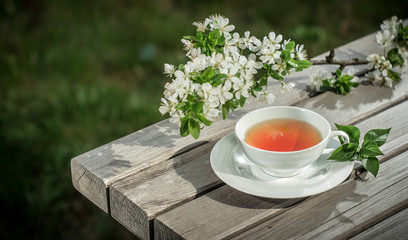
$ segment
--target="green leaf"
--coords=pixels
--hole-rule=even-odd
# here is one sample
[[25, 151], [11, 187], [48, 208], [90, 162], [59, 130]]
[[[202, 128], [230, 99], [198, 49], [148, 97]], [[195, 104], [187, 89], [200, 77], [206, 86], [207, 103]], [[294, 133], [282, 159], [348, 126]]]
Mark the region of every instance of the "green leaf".
[[262, 86], [266, 86], [267, 84], [267, 76], [266, 75], [262, 75], [262, 76], [259, 81], [259, 84], [262, 88]]
[[246, 101], [246, 98], [242, 96], [241, 97], [239, 100], [239, 104], [242, 108], [243, 107]]
[[188, 119], [186, 118], [183, 120], [181, 120], [180, 133], [181, 136], [184, 137], [188, 136], [189, 134], [188, 123]]
[[229, 108], [227, 104], [227, 103], [223, 105], [222, 106], [222, 116], [224, 120], [226, 119], [229, 113]]
[[290, 41], [290, 42], [286, 44], [285, 49], [290, 51], [294, 49], [295, 47], [295, 42], [294, 41]]
[[352, 87], [358, 87], [359, 86], [359, 82], [349, 82], [349, 85]]
[[191, 103], [194, 102], [195, 98], [194, 95], [189, 94], [186, 99], [187, 99], [187, 101]]
[[182, 110], [180, 111], [186, 110], [187, 103], [185, 102], [179, 102], [181, 103], [177, 104], [176, 109], [178, 110]]
[[191, 110], [195, 113], [201, 113], [203, 109], [204, 103], [205, 102], [196, 102], [191, 106]]
[[225, 44], [225, 38], [222, 34], [221, 36], [218, 40], [217, 45], [221, 47], [222, 45], [222, 48]]
[[355, 143], [347, 143], [349, 144], [344, 144], [335, 150], [333, 152], [329, 157], [328, 160], [347, 161], [351, 161], [353, 160], [358, 148], [358, 145]]
[[366, 140], [368, 141], [364, 141], [361, 147], [360, 152], [359, 152], [361, 156], [369, 157], [373, 157], [379, 155], [383, 155], [383, 154], [379, 148], [376, 142], [372, 140]]
[[338, 69], [337, 68], [336, 73], [337, 78], [341, 78], [340, 77], [342, 73], [340, 69]]
[[201, 75], [201, 78], [204, 80], [208, 81], [209, 80], [213, 77], [213, 73], [214, 73], [213, 67], [208, 67], [206, 70], [205, 69]]
[[214, 40], [218, 40], [221, 36], [220, 30], [218, 29], [216, 29], [212, 31], [209, 33], [209, 39]]
[[379, 147], [385, 143], [390, 132], [391, 128], [387, 129], [374, 129], [367, 132], [364, 137], [364, 141], [373, 140], [378, 146]]
[[388, 51], [386, 59], [389, 60], [393, 67], [394, 66], [402, 66], [404, 62], [404, 61], [402, 57], [398, 52], [398, 49], [396, 48], [394, 48], [389, 51]]
[[212, 82], [212, 86], [215, 87], [216, 87], [224, 83], [227, 76], [226, 74], [217, 74], [213, 76], [210, 80]]
[[184, 71], [184, 64], [179, 64], [178, 68], [177, 69], [177, 70]]
[[288, 64], [289, 65], [293, 67], [296, 68], [300, 67], [299, 66], [295, 61], [297, 60], [291, 59], [287, 62]]
[[400, 75], [396, 72], [390, 69], [388, 69], [387, 72], [388, 72], [388, 76], [393, 80], [397, 82], [400, 82], [401, 80], [401, 79]]
[[[343, 131], [347, 133], [350, 139], [350, 141], [356, 143], [358, 146], [359, 142], [360, 135], [360, 131], [357, 127], [349, 125], [343, 125], [335, 124], [338, 130], [339, 130]], [[340, 139], [340, 140], [342, 144], [345, 142]]]
[[199, 123], [195, 121], [196, 120], [190, 118], [188, 121], [188, 130], [192, 136], [196, 139], [199, 137], [200, 133], [200, 127]]
[[194, 36], [183, 36], [184, 39], [192, 41], [197, 41], [195, 42], [200, 41], [200, 39]]
[[198, 119], [206, 125], [209, 126], [212, 124], [212, 121], [211, 121], [204, 117], [201, 113], [197, 113], [196, 116], [197, 114]]
[[271, 70], [270, 69], [269, 74], [270, 76], [275, 79], [279, 80], [283, 80], [283, 77], [279, 75], [279, 73], [277, 71]]
[[310, 61], [306, 60], [293, 60], [295, 64], [296, 63], [298, 65], [297, 69], [302, 70], [306, 68], [308, 68], [313, 65], [312, 64]]
[[354, 76], [349, 76], [351, 75], [344, 74], [343, 76], [342, 74], [340, 78], [339, 76], [339, 80], [341, 81], [348, 82], [354, 78]]
[[379, 169], [379, 160], [375, 157], [369, 157], [361, 160], [361, 162], [364, 168], [371, 173], [376, 177], [378, 173]]
[[287, 60], [291, 59], [290, 54], [290, 50], [285, 50], [281, 51], [281, 58], [285, 60], [285, 61], [289, 61]]
[[330, 88], [333, 88], [334, 86], [332, 83], [333, 78], [329, 78], [322, 80], [323, 86]]

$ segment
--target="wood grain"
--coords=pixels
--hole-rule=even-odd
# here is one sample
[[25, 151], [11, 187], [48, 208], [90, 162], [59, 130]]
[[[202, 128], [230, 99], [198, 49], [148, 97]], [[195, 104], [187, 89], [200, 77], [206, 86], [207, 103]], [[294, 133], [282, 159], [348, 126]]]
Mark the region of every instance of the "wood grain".
[[[207, 128], [203, 129], [199, 140], [194, 140], [191, 136], [184, 138], [179, 136], [178, 128], [167, 120], [165, 120], [90, 151], [74, 158], [71, 161], [71, 170], [72, 180], [74, 187], [89, 199], [106, 212], [109, 211], [107, 191], [106, 190], [112, 183], [129, 175], [135, 174], [153, 165], [159, 164], [167, 160], [173, 156], [189, 150], [203, 143], [216, 141], [231, 131], [237, 119], [251, 109], [262, 107], [268, 105], [265, 103], [259, 103], [255, 101], [248, 104], [242, 109], [231, 114], [227, 120], [218, 122]], [[292, 75], [286, 78], [288, 82], [292, 81], [296, 82], [298, 86], [290, 94], [279, 95], [279, 88], [273, 87], [279, 85], [276, 81], [272, 84], [272, 90], [277, 97], [275, 105], [291, 105], [308, 99], [307, 93], [304, 90], [308, 81], [308, 76], [323, 68], [330, 69], [334, 69], [334, 66], [314, 66], [306, 70]], [[374, 45], [374, 33], [360, 39], [347, 44], [337, 49], [336, 55], [340, 58], [364, 57], [369, 53], [381, 51]], [[322, 59], [326, 53], [316, 57]]]
[[349, 239], [351, 240], [368, 239], [372, 240], [393, 239], [408, 239], [408, 208], [405, 209], [388, 218], [353, 237]]
[[283, 239], [347, 239], [358, 233], [363, 231], [400, 211], [408, 206], [408, 180], [406, 160], [408, 153], [406, 152], [381, 165], [382, 171], [380, 175], [375, 178], [370, 175], [370, 178], [364, 181], [351, 180], [345, 183], [341, 186], [335, 189], [312, 198], [272, 219], [269, 220], [234, 238], [237, 239], [270, 239], [274, 236], [278, 236]]
[[[169, 234], [167, 237], [171, 238], [181, 236], [188, 239], [193, 238], [203, 232], [211, 234], [206, 236], [210, 238], [228, 238], [241, 231], [249, 226], [253, 226], [276, 214], [280, 214], [280, 211], [271, 213], [266, 210], [256, 216], [251, 215], [255, 212], [256, 207], [245, 206], [244, 203], [249, 202], [248, 198], [252, 198], [252, 196], [244, 195], [239, 198], [244, 202], [239, 210], [227, 204], [217, 205], [217, 201], [224, 202], [223, 195], [229, 195], [236, 194], [236, 191], [226, 185], [209, 194], [215, 194], [215, 197], [211, 198], [203, 196], [180, 207], [158, 217], [155, 222], [155, 234], [163, 234], [158, 230], [163, 230]], [[358, 127], [362, 129], [368, 129], [376, 122], [381, 122], [389, 124], [393, 129], [386, 144], [381, 147], [386, 156], [382, 158], [387, 158], [389, 153], [393, 153], [390, 157], [396, 155], [395, 149], [399, 149], [399, 153], [407, 150], [408, 146], [408, 134], [406, 130], [408, 127], [408, 121], [403, 121], [403, 119], [407, 119], [408, 115], [408, 100], [364, 121], [359, 123]], [[234, 218], [234, 214], [238, 214], [242, 216], [241, 220]], [[190, 219], [179, 223], [179, 219]], [[207, 222], [203, 223], [201, 219], [206, 219]], [[222, 194], [217, 194], [219, 190], [224, 193]], [[246, 217], [248, 213], [253, 217]], [[204, 208], [207, 212], [202, 212]], [[343, 113], [339, 111], [340, 116]], [[281, 209], [282, 212], [287, 209]], [[382, 169], [379, 174], [382, 174]], [[229, 220], [234, 219], [235, 221]]]
[[[175, 170], [169, 165], [169, 172], [158, 178], [154, 178], [147, 180], [143, 179], [137, 174], [126, 177], [112, 184], [111, 189], [112, 194], [110, 199], [112, 212], [112, 216], [121, 223], [129, 228], [134, 233], [139, 236], [151, 235], [151, 229], [148, 229], [149, 233], [145, 233], [146, 228], [129, 227], [129, 222], [133, 221], [130, 215], [139, 216], [146, 216], [145, 221], [151, 221], [154, 217], [196, 197], [221, 183], [208, 166], [210, 147], [203, 151], [194, 149], [192, 158], [184, 157], [195, 163], [183, 164]], [[408, 89], [408, 81], [397, 86], [394, 90], [372, 86], [363, 86], [355, 91], [357, 93], [346, 97], [327, 93], [307, 101], [300, 101], [296, 102], [295, 106], [305, 107], [320, 113], [332, 123], [336, 122], [342, 124], [351, 123], [351, 118], [355, 121], [359, 121], [405, 100]], [[180, 183], [180, 178], [183, 181], [194, 182], [194, 184], [180, 184], [176, 186], [177, 190], [172, 190], [163, 183], [162, 178], [172, 179], [169, 181]], [[177, 172], [196, 172], [195, 169], [205, 169], [197, 175], [191, 175], [190, 178], [181, 177]], [[152, 176], [158, 173], [155, 168], [152, 168], [147, 171]], [[142, 213], [129, 213], [123, 209], [131, 208]], [[141, 191], [140, 186], [150, 185], [150, 187]], [[169, 159], [168, 161], [176, 163], [178, 159]], [[196, 181], [197, 177], [205, 179], [201, 181]], [[122, 201], [124, 197], [128, 198], [126, 202]], [[231, 125], [225, 128], [232, 130]], [[361, 103], [360, 98], [366, 100]], [[150, 196], [143, 198], [139, 196]], [[334, 104], [339, 106], [331, 107]], [[211, 145], [212, 142], [205, 145]], [[190, 165], [195, 167], [191, 169]]]
[[[167, 120], [160, 122], [76, 157], [71, 160], [72, 181], [75, 188], [106, 212], [111, 213], [113, 217], [134, 233], [144, 239], [152, 238], [153, 219], [157, 216], [177, 207], [215, 188], [222, 183], [217, 179], [208, 164], [210, 150], [217, 140], [232, 131], [237, 119], [250, 110], [268, 105], [265, 103], [252, 101], [244, 108], [230, 114], [227, 120], [221, 121], [203, 129], [199, 140], [194, 140], [191, 136], [184, 138], [179, 136], [178, 128]], [[362, 121], [383, 110], [405, 100], [407, 96], [408, 83], [403, 81], [392, 89], [369, 86], [363, 86], [347, 97], [326, 93], [310, 99], [304, 90], [308, 81], [308, 76], [323, 68], [333, 70], [336, 66], [315, 66], [289, 77], [285, 80], [297, 82], [297, 88], [289, 94], [279, 95], [279, 89], [274, 87], [278, 83], [272, 83], [273, 93], [278, 96], [274, 105], [295, 105], [311, 109], [319, 112], [331, 122], [346, 123]], [[382, 51], [376, 47], [374, 33], [338, 48], [335, 53], [338, 58], [347, 59], [355, 57], [364, 57], [369, 53]], [[287, 203], [273, 202], [269, 206], [275, 205], [288, 207]], [[257, 220], [268, 218], [274, 213], [270, 213]], [[224, 186], [219, 191], [223, 192], [229, 186]], [[213, 193], [220, 198], [217, 190]], [[325, 53], [315, 58], [323, 58]], [[229, 194], [235, 190], [229, 189]]]

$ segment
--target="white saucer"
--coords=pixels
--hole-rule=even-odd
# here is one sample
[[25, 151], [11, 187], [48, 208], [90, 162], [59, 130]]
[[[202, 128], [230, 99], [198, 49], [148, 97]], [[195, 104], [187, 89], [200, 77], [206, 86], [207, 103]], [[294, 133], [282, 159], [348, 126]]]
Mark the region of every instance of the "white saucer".
[[242, 151], [233, 132], [218, 141], [212, 150], [210, 158], [212, 168], [218, 177], [228, 185], [238, 190], [255, 196], [280, 199], [284, 199], [305, 197], [321, 193], [330, 189], [343, 182], [350, 174], [353, 169], [354, 161], [343, 162], [327, 160], [331, 152], [340, 145], [337, 139], [331, 139], [324, 153], [313, 163], [307, 167], [299, 174], [295, 176], [287, 178], [279, 178], [268, 175], [250, 161]]

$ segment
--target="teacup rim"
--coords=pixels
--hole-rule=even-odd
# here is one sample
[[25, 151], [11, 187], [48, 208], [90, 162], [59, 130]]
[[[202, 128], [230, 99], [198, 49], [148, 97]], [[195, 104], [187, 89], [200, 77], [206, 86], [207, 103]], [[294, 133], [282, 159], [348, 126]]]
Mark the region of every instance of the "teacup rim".
[[[234, 132], [235, 136], [241, 143], [250, 148], [261, 152], [268, 153], [287, 155], [292, 154], [297, 154], [308, 151], [313, 150], [311, 149], [316, 148], [325, 143], [326, 141], [330, 136], [330, 132], [332, 132], [329, 122], [323, 116], [316, 112], [309, 109], [293, 106], [267, 106], [269, 107], [265, 107], [253, 110], [240, 117], [236, 124], [235, 123]], [[327, 124], [329, 130], [325, 137], [318, 143], [308, 148], [303, 149], [294, 151], [278, 151], [266, 150], [255, 147], [247, 143], [237, 135], [237, 126], [239, 121], [246, 116], [252, 113], [254, 113], [260, 111], [264, 111], [271, 108], [287, 108], [298, 109], [303, 111], [307, 111], [317, 115], [318, 116]]]

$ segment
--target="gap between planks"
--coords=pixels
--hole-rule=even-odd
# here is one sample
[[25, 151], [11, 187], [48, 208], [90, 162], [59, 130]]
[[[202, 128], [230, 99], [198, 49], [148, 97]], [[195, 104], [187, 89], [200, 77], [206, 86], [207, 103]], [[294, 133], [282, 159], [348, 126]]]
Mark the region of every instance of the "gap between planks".
[[[384, 159], [389, 158], [388, 153], [392, 153], [392, 155], [397, 155], [398, 152], [406, 151], [404, 150], [407, 149], [408, 138], [408, 134], [403, 130], [408, 128], [407, 121], [400, 121], [391, 116], [398, 114], [403, 119], [408, 119], [407, 111], [403, 111], [404, 109], [408, 109], [408, 102], [405, 101], [377, 115], [358, 124], [357, 126], [363, 130], [370, 128], [373, 124], [381, 128], [386, 128], [388, 124], [395, 125], [394, 130], [391, 131], [389, 141], [382, 147], [381, 147], [386, 155]], [[396, 145], [399, 149], [398, 151], [394, 151]], [[164, 226], [160, 226], [162, 230]], [[160, 219], [163, 215], [158, 217]], [[166, 223], [170, 223], [171, 222], [166, 221]], [[229, 187], [225, 186], [224, 189]], [[382, 119], [382, 121], [378, 121]], [[260, 220], [261, 222], [264, 220]], [[259, 222], [255, 223], [258, 224]]]

